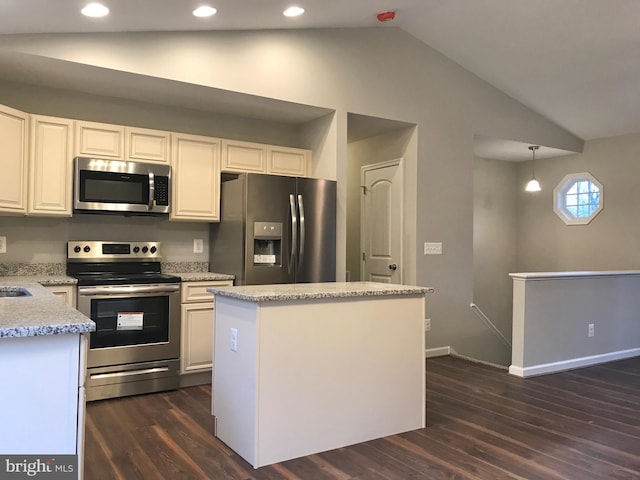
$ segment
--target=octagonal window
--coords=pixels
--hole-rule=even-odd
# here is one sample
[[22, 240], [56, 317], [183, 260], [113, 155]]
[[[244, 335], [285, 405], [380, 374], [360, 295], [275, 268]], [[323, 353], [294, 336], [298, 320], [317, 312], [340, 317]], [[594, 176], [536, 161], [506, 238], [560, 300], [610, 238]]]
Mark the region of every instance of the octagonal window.
[[603, 209], [603, 186], [597, 179], [587, 172], [566, 175], [554, 190], [554, 211], [567, 225], [582, 225], [587, 224]]

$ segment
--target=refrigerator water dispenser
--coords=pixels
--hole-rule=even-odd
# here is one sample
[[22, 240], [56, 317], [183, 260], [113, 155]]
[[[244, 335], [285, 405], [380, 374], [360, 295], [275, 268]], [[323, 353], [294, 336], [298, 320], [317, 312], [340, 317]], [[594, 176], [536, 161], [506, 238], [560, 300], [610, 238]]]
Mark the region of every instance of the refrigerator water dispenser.
[[253, 261], [254, 265], [272, 265], [281, 266], [282, 252], [282, 223], [274, 222], [254, 222], [254, 240]]

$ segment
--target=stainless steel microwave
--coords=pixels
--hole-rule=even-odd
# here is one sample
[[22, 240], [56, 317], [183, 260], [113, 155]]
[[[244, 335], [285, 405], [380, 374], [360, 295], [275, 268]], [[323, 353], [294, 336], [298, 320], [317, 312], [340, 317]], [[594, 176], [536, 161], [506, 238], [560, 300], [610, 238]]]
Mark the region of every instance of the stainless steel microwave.
[[109, 213], [165, 215], [169, 213], [170, 205], [170, 191], [171, 167], [167, 165], [148, 163], [110, 160], [81, 157], [75, 157], [74, 185], [74, 212], [83, 213]]

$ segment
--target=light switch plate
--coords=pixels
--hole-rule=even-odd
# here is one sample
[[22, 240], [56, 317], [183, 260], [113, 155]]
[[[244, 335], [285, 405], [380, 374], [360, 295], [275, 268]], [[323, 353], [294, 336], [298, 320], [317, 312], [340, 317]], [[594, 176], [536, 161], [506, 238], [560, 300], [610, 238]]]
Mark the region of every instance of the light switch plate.
[[425, 242], [424, 245], [424, 255], [441, 255], [442, 253], [442, 243], [440, 242]]
[[6, 243], [6, 236], [0, 236], [0, 253], [6, 253], [7, 250], [5, 249], [7, 248]]
[[203, 253], [203, 239], [194, 239], [193, 242], [193, 253]]

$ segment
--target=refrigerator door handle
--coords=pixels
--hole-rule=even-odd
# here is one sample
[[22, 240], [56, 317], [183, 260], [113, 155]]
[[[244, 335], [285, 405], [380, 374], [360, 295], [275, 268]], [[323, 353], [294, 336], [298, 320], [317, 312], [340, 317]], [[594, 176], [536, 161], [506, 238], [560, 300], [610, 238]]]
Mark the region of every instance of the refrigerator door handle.
[[290, 259], [288, 271], [291, 273], [295, 261], [297, 250], [297, 232], [298, 232], [296, 207], [294, 194], [290, 194], [289, 198], [290, 200], [291, 224], [291, 244]]
[[298, 195], [299, 217], [300, 238], [299, 249], [298, 264], [297, 266], [299, 270], [303, 263], [304, 258], [305, 242], [305, 223], [304, 204], [302, 195]]

